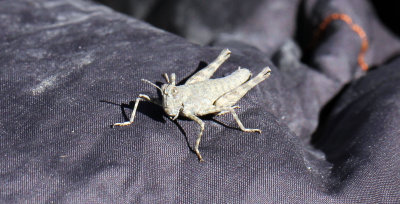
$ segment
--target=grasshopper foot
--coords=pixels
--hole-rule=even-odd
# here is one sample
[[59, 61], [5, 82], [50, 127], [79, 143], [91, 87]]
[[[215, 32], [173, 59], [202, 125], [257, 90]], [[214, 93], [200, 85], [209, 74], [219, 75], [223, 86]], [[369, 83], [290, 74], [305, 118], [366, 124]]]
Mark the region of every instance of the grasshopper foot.
[[249, 129], [245, 128], [247, 129], [242, 129], [242, 131], [247, 132], [256, 132], [260, 133], [263, 132], [259, 129]]
[[195, 152], [198, 157], [198, 158], [200, 162], [204, 162], [204, 161], [198, 149], [195, 149]]
[[119, 126], [127, 126], [133, 123], [133, 122], [128, 121], [126, 122], [120, 123], [116, 123], [112, 125], [112, 127]]

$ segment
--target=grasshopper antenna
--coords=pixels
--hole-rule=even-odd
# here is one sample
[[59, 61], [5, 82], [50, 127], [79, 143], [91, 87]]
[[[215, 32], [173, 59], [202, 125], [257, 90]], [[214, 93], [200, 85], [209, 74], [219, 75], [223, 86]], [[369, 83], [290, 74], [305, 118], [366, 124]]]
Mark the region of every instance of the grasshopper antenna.
[[169, 84], [170, 82], [169, 78], [167, 73], [164, 73], [163, 76], [167, 83]]
[[176, 85], [176, 77], [175, 73], [172, 73], [171, 76], [171, 83], [172, 85]]
[[142, 81], [147, 83], [155, 87], [161, 91], [162, 91], [160, 87], [153, 83], [148, 80], [144, 79], [141, 79]]
[[168, 84], [176, 85], [176, 77], [175, 73], [172, 73], [171, 76], [171, 80], [166, 72], [165, 74], [164, 72], [163, 76]]

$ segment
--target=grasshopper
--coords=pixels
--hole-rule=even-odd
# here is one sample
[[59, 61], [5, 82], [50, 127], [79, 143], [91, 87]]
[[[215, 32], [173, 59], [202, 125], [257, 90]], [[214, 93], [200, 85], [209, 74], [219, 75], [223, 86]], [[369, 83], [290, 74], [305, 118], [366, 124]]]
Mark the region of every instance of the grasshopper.
[[180, 115], [194, 121], [201, 127], [195, 145], [194, 151], [200, 161], [204, 161], [200, 153], [199, 148], [200, 142], [203, 134], [205, 123], [198, 117], [203, 115], [212, 114], [221, 115], [227, 113], [231, 113], [242, 131], [247, 132], [257, 132], [261, 133], [261, 129], [253, 129], [245, 128], [234, 109], [239, 107], [234, 105], [252, 88], [270, 76], [271, 69], [268, 67], [264, 68], [258, 75], [250, 79], [251, 73], [248, 69], [240, 68], [231, 74], [225, 77], [216, 79], [209, 79], [219, 67], [224, 62], [230, 57], [231, 51], [225, 48], [215, 60], [206, 67], [196, 73], [188, 79], [184, 85], [176, 85], [176, 76], [173, 72], [170, 77], [166, 74], [163, 75], [167, 83], [160, 87], [148, 80], [142, 79], [142, 81], [146, 82], [160, 90], [162, 96], [162, 100], [153, 99], [146, 95], [140, 93], [137, 98], [129, 121], [114, 124], [113, 126], [124, 126], [132, 124], [134, 120], [138, 105], [141, 100], [145, 100], [163, 107], [164, 111], [172, 120], [176, 120]]

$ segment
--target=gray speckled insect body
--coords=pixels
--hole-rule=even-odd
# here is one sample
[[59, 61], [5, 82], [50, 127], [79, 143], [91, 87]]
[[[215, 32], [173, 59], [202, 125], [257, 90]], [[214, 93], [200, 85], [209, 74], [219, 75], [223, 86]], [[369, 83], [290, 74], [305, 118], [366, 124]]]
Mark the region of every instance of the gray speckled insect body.
[[271, 71], [269, 67], [264, 68], [257, 76], [249, 80], [251, 73], [248, 69], [240, 68], [228, 76], [216, 79], [209, 79], [223, 62], [228, 59], [231, 53], [228, 49], [224, 49], [216, 59], [206, 67], [190, 77], [184, 85], [177, 86], [175, 73], [172, 74], [170, 79], [167, 74], [163, 74], [167, 84], [162, 84], [161, 88], [147, 80], [141, 79], [154, 86], [161, 91], [162, 97], [162, 102], [152, 99], [146, 95], [140, 94], [136, 100], [130, 121], [119, 123], [115, 123], [114, 126], [125, 126], [133, 123], [138, 105], [140, 100], [146, 100], [156, 104], [162, 106], [166, 114], [174, 121], [179, 116], [183, 116], [197, 122], [200, 126], [200, 131], [195, 146], [194, 150], [200, 161], [204, 161], [199, 151], [199, 146], [204, 129], [204, 122], [198, 116], [213, 114], [221, 115], [227, 113], [231, 113], [242, 131], [249, 132], [262, 132], [258, 129], [249, 129], [244, 127], [234, 110], [239, 106], [234, 106], [249, 90], [264, 80], [269, 77]]

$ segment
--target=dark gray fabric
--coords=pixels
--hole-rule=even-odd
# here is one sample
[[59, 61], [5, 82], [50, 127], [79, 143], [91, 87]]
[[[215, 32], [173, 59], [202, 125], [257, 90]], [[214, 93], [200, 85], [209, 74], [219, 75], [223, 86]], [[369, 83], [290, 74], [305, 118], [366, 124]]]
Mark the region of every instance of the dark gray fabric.
[[[377, 33], [369, 59], [377, 64], [377, 68], [359, 79], [354, 76], [338, 80], [330, 75], [329, 68], [311, 67], [320, 55], [318, 49], [307, 65], [300, 61], [296, 43], [293, 39], [294, 28], [278, 36], [274, 51], [269, 52], [253, 46], [255, 42], [222, 37], [233, 30], [252, 25], [251, 21], [235, 24], [226, 30], [209, 30], [215, 38], [214, 47], [196, 45], [182, 38], [88, 1], [64, 1], [40, 0], [36, 1], [0, 1], [0, 95], [0, 203], [272, 203], [400, 203], [399, 117], [399, 59], [382, 66], [383, 59], [395, 56], [398, 43], [380, 24], [367, 33]], [[139, 80], [144, 78], [154, 82], [162, 82], [161, 73], [176, 73], [180, 81], [214, 59], [222, 49], [229, 46], [233, 55], [213, 76], [220, 77], [231, 73], [239, 66], [246, 67], [256, 74], [265, 66], [271, 66], [272, 76], [254, 88], [239, 102], [238, 115], [246, 127], [263, 129], [262, 134], [241, 132], [230, 115], [204, 118], [206, 126], [200, 149], [206, 162], [200, 163], [192, 150], [199, 128], [193, 121], [183, 119], [173, 122], [164, 115], [162, 108], [146, 102], [140, 103], [135, 123], [127, 127], [111, 128], [112, 123], [126, 121], [136, 97], [142, 92], [157, 98], [157, 90]], [[293, 12], [298, 8], [310, 19], [318, 18], [301, 8], [297, 1], [281, 1]], [[287, 18], [274, 18], [275, 25], [296, 25], [294, 13], [289, 13]], [[343, 49], [347, 56], [337, 60], [353, 60], [357, 50]], [[239, 5], [233, 5], [220, 13], [227, 15]], [[349, 70], [360, 69], [353, 63], [347, 67], [340, 67]], [[334, 50], [335, 41], [321, 41], [330, 45]], [[254, 2], [242, 10], [257, 8]], [[264, 43], [272, 42], [275, 37], [269, 36]], [[262, 22], [264, 16], [253, 18]], [[274, 55], [276, 65], [269, 60]], [[264, 0], [263, 6], [272, 2]], [[352, 81], [345, 87], [344, 81]], [[184, 23], [180, 30], [185, 30]]]
[[[400, 95], [400, 73], [398, 69], [400, 65], [400, 59], [398, 58], [389, 64], [371, 72], [364, 78], [350, 84], [348, 89], [342, 93], [333, 103], [329, 116], [325, 120], [321, 121], [320, 129], [315, 136], [316, 146], [321, 149], [326, 153], [327, 159], [333, 166], [331, 176], [337, 183], [330, 186], [330, 190], [340, 195], [346, 194], [351, 195], [361, 194], [365, 196], [359, 201], [366, 202], [371, 202], [367, 195], [376, 195], [378, 199], [374, 202], [385, 203], [391, 203], [395, 200], [399, 201], [400, 183], [400, 160], [396, 155], [398, 154], [400, 142], [399, 135], [400, 113], [399, 101]], [[396, 194], [385, 194], [388, 189]]]
[[368, 35], [370, 49], [366, 56], [366, 62], [372, 66], [377, 66], [400, 52], [400, 41], [382, 25], [368, 1], [350, 0], [309, 0], [305, 1], [293, 0], [249, 0], [244, 4], [239, 0], [221, 0], [211, 3], [200, 0], [187, 1], [181, 0], [171, 0], [159, 6], [153, 11], [154, 15], [147, 19], [155, 25], [179, 34], [192, 41], [202, 43], [212, 42], [218, 45], [231, 45], [238, 42], [244, 42], [259, 49], [270, 57], [283, 45], [295, 35], [298, 41], [303, 46], [308, 63], [314, 68], [321, 71], [330, 78], [343, 84], [364, 74], [362, 70], [357, 66], [357, 58], [361, 45], [361, 41], [358, 35], [351, 30], [350, 26], [342, 21], [332, 23], [317, 42], [314, 35], [320, 23], [332, 13], [344, 13], [350, 16], [353, 22], [362, 27]]

